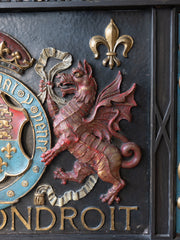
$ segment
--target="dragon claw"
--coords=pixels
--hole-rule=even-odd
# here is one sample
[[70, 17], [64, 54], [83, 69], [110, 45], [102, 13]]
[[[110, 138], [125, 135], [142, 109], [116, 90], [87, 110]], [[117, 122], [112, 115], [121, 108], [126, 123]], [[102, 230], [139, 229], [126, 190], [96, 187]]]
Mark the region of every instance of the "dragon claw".
[[106, 193], [108, 194], [103, 194], [100, 196], [100, 200], [104, 203], [104, 202], [108, 202], [108, 205], [110, 205], [114, 202], [112, 201], [116, 201], [116, 203], [119, 203], [120, 202], [120, 198], [116, 195], [118, 194], [111, 194], [113, 195]]
[[115, 197], [116, 204], [117, 203], [121, 202], [120, 201], [120, 198], [119, 197]]
[[101, 194], [100, 196], [100, 200], [102, 200], [104, 198], [104, 194]]
[[48, 150], [48, 151], [42, 154], [41, 157], [42, 158], [41, 162], [44, 162], [46, 166], [50, 164], [56, 155], [54, 151], [52, 150]]
[[46, 86], [44, 80], [40, 80], [40, 82], [39, 86], [40, 92], [42, 92], [46, 91]]
[[54, 170], [54, 178], [57, 179], [61, 179], [61, 184], [65, 185], [67, 182], [67, 177], [68, 179], [67, 173], [64, 172], [62, 168], [58, 168], [58, 170], [57, 168], [55, 172]]

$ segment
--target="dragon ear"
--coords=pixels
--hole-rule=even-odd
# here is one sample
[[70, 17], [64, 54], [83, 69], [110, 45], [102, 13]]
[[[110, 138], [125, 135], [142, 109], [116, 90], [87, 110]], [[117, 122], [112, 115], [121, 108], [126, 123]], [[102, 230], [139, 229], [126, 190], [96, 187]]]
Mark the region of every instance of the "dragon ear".
[[92, 68], [91, 67], [85, 59], [84, 62], [84, 67], [85, 71], [89, 76], [90, 78], [92, 75]]
[[78, 64], [78, 69], [81, 69], [82, 71], [83, 67], [81, 61], [79, 61]]

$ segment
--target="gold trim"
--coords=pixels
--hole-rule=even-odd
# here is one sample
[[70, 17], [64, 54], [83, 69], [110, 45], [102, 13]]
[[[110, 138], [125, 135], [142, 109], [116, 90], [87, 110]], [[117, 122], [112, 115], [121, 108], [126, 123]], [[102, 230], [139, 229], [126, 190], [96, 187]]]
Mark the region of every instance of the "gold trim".
[[0, 201], [0, 204], [13, 204], [18, 202], [19, 201], [19, 197], [18, 199], [11, 201]]
[[19, 96], [17, 97], [23, 98], [25, 96], [25, 92], [23, 90], [19, 90], [17, 94]]
[[35, 165], [37, 166], [34, 166], [32, 170], [33, 170], [34, 173], [38, 173], [39, 171], [39, 166]]
[[7, 196], [10, 197], [14, 197], [15, 196], [15, 192], [13, 190], [9, 190], [7, 193]]
[[29, 184], [30, 183], [26, 180], [23, 180], [21, 184], [23, 187], [27, 187]]

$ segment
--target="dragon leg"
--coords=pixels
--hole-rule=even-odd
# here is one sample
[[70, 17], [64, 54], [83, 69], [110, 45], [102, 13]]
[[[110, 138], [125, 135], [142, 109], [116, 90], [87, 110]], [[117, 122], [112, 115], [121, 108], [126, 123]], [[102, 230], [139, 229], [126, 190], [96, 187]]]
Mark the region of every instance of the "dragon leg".
[[[108, 191], [107, 193], [100, 196], [100, 198], [102, 201], [103, 202], [108, 202], [109, 206], [115, 200], [118, 204], [120, 200], [120, 199], [118, 196], [119, 191], [124, 188], [125, 184], [124, 180], [120, 177], [119, 171], [121, 164], [121, 157], [120, 153], [117, 152], [117, 153], [113, 155], [115, 156], [111, 155], [112, 158], [111, 161], [104, 155], [103, 159], [101, 159], [101, 160], [97, 166], [97, 171], [98, 175], [103, 181], [108, 182], [112, 184], [112, 186]], [[114, 160], [114, 161], [112, 160], [113, 158]]]
[[[120, 202], [120, 198], [118, 196], [119, 191], [124, 188], [125, 184], [124, 180], [120, 178], [117, 182], [115, 179], [112, 179], [113, 185], [108, 191], [106, 194], [102, 194], [100, 197], [100, 198], [102, 201], [103, 202], [108, 202], [109, 206], [110, 205], [112, 204], [114, 200], [118, 203]], [[110, 182], [110, 180], [107, 181]]]
[[92, 168], [87, 165], [82, 163], [77, 160], [74, 164], [73, 170], [68, 172], [65, 172], [60, 168], [55, 171], [54, 172], [54, 178], [63, 180], [62, 181], [62, 184], [66, 184], [68, 180], [70, 181], [74, 181], [80, 183], [88, 176], [95, 173], [95, 172]]
[[45, 165], [49, 165], [56, 156], [61, 152], [67, 149], [67, 147], [70, 143], [64, 135], [62, 135], [58, 140], [58, 141], [53, 148], [47, 151], [41, 155], [42, 160], [41, 161], [41, 162], [45, 162]]

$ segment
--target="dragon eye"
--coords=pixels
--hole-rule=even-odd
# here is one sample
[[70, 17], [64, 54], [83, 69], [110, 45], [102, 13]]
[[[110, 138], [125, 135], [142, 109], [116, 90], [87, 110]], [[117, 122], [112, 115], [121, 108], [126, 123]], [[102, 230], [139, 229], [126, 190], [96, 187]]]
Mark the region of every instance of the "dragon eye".
[[79, 72], [75, 72], [74, 75], [76, 78], [79, 78], [83, 76], [83, 73], [78, 71]]

